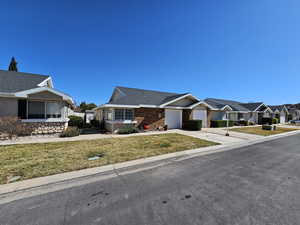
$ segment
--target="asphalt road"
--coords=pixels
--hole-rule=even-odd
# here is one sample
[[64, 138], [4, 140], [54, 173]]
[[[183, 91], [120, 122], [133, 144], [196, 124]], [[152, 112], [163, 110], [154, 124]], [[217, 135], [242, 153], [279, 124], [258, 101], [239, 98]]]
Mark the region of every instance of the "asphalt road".
[[178, 225], [214, 224], [225, 225], [241, 225], [245, 224], [258, 225], [268, 224], [277, 225], [300, 224], [300, 134], [230, 151], [187, 159], [149, 170], [125, 175], [59, 191], [14, 201], [0, 206], [0, 224], [33, 225], [61, 225], [65, 224], [78, 225], [100, 224], [105, 225], [150, 225], [155, 224]]

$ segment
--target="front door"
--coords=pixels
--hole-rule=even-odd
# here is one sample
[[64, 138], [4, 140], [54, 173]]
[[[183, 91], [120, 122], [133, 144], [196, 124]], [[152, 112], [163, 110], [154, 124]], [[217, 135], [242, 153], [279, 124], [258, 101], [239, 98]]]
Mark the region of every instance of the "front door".
[[19, 101], [18, 99], [18, 117], [21, 119], [27, 119], [27, 100], [20, 99]]

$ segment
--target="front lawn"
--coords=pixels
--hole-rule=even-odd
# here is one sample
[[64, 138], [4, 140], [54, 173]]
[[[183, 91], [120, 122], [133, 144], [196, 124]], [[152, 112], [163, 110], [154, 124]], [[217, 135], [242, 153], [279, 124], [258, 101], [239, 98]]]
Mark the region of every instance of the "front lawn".
[[229, 130], [233, 131], [240, 132], [244, 133], [253, 134], [264, 136], [268, 136], [278, 134], [293, 131], [298, 130], [300, 129], [291, 128], [287, 128], [277, 127], [277, 129], [273, 131], [265, 130], [263, 130], [261, 126], [257, 126], [255, 127], [251, 127], [233, 128]]
[[[20, 180], [44, 176], [99, 166], [147, 157], [169, 153], [185, 150], [217, 145], [217, 143], [207, 141], [179, 134], [158, 134], [160, 135], [138, 136], [119, 138], [110, 138], [84, 141], [31, 144], [0, 146], [0, 184], [7, 183], [10, 178], [16, 176], [21, 176]], [[88, 160], [89, 157], [93, 157], [97, 155], [101, 157], [96, 160]]]

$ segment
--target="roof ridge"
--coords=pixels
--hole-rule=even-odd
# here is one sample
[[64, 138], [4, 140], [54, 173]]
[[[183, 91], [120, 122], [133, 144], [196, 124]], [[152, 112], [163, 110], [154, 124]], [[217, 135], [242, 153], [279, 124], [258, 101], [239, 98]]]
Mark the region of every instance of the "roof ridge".
[[[51, 76], [50, 75], [38, 74], [34, 73], [22, 72], [16, 71], [12, 71], [4, 70], [0, 69], [0, 72], [5, 72], [10, 73], [20, 74], [21, 76], [21, 74], [30, 75], [43, 77], [47, 78]], [[1, 73], [0, 74], [1, 76]]]
[[147, 89], [135, 88], [128, 87], [122, 86], [115, 86], [115, 88], [119, 88], [123, 89], [122, 88], [134, 90], [143, 91], [153, 92], [162, 93], [170, 94], [179, 95], [190, 94], [188, 93], [182, 93], [168, 92], [164, 91], [152, 90]]

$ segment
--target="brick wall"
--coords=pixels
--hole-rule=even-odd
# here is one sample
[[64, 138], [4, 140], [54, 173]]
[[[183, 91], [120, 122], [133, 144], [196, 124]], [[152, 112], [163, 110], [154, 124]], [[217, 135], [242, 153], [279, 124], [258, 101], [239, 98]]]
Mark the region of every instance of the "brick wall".
[[149, 125], [151, 130], [155, 130], [159, 128], [159, 127], [163, 127], [165, 124], [165, 116], [164, 109], [148, 108], [137, 108], [139, 109], [135, 109], [134, 114], [135, 119], [133, 120], [137, 121], [137, 127], [140, 127], [144, 125]]

